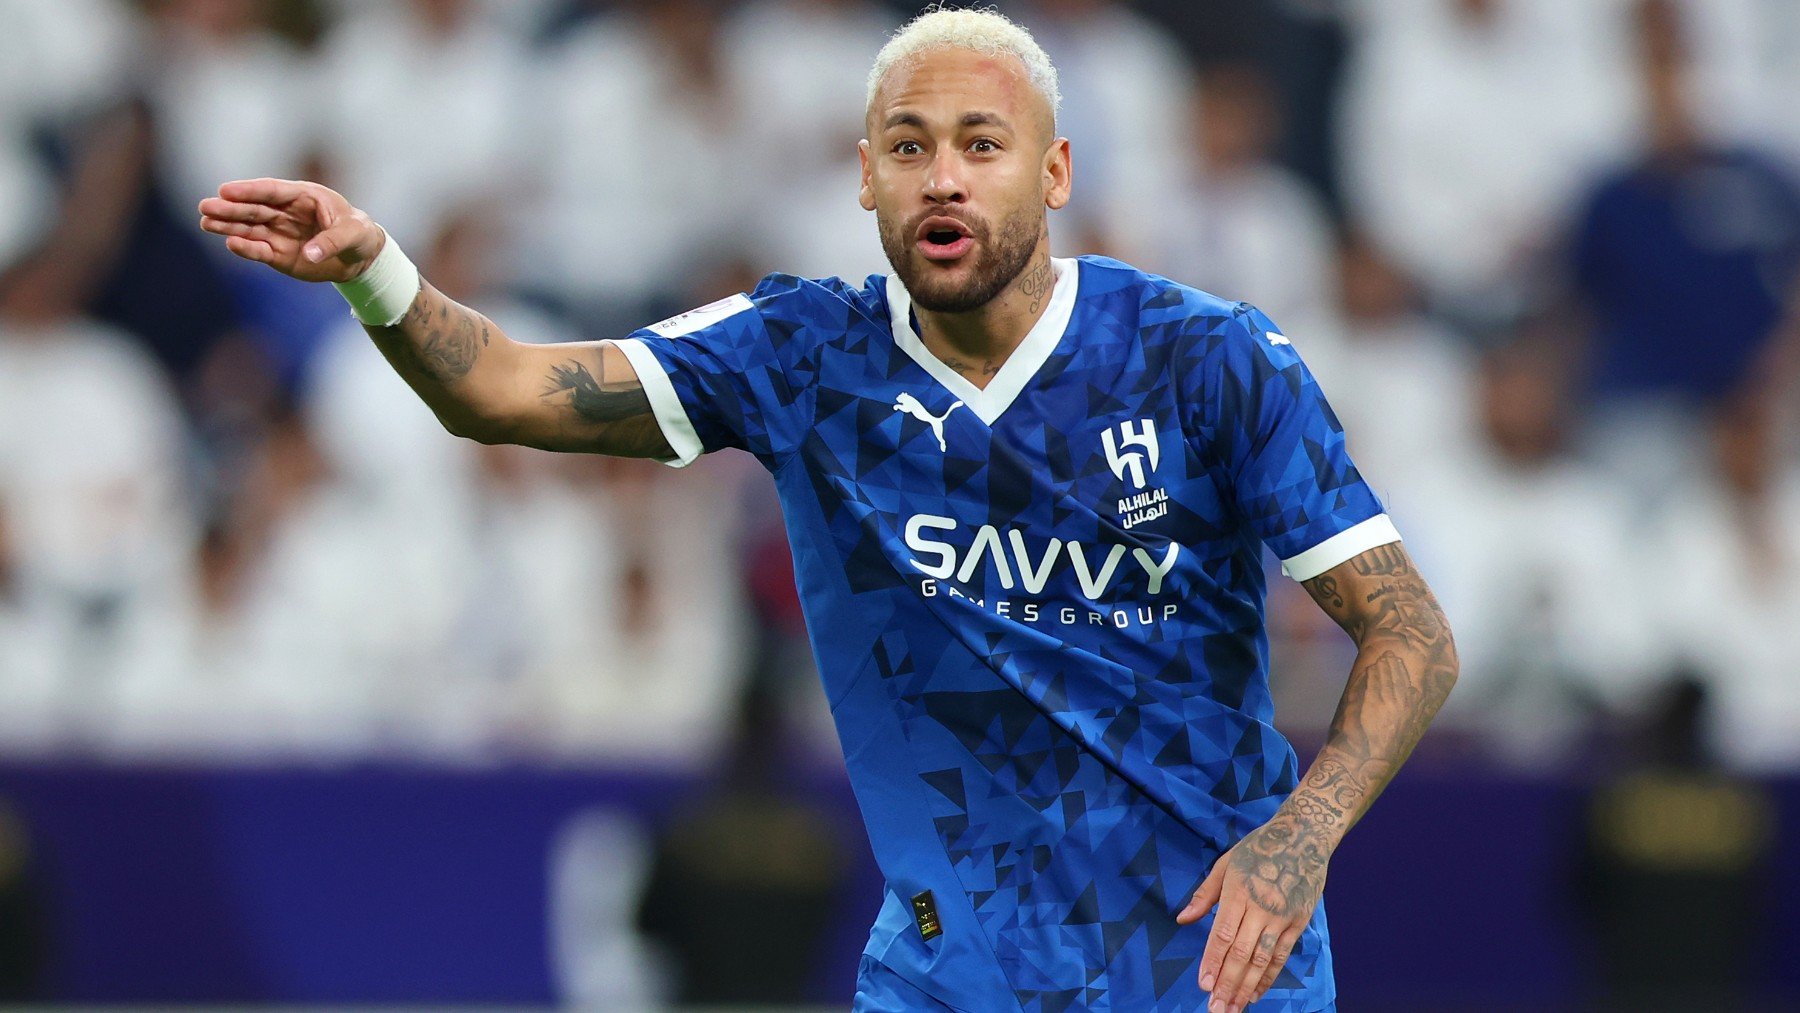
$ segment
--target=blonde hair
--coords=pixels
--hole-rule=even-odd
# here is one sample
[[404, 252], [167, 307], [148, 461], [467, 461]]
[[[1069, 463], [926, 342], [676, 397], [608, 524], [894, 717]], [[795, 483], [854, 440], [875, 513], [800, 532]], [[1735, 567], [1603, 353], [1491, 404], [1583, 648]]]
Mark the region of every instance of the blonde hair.
[[1012, 56], [1022, 64], [1028, 81], [1050, 105], [1053, 129], [1061, 101], [1057, 71], [1048, 56], [1027, 29], [993, 9], [948, 9], [936, 4], [896, 31], [876, 56], [867, 81], [867, 105], [872, 106], [882, 80], [895, 65], [934, 48], [960, 48], [991, 57]]

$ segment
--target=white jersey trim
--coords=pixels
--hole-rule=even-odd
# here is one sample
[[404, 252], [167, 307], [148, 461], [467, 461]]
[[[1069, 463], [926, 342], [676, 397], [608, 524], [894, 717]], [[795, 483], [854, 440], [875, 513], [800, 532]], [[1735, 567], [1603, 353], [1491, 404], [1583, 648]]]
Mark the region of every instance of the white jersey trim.
[[912, 323], [910, 295], [896, 274], [886, 279], [891, 329], [896, 345], [990, 427], [1033, 379], [1057, 347], [1068, 328], [1076, 302], [1079, 278], [1079, 263], [1071, 259], [1052, 258], [1055, 277], [1049, 303], [1044, 312], [985, 388], [979, 388], [928, 351]]
[[1389, 516], [1382, 514], [1363, 521], [1312, 547], [1282, 561], [1283, 572], [1296, 581], [1309, 580], [1346, 561], [1372, 548], [1401, 541], [1401, 536]]
[[662, 365], [640, 338], [615, 339], [610, 342], [622, 352], [633, 367], [646, 394], [660, 430], [673, 451], [673, 457], [660, 459], [661, 463], [677, 468], [686, 467], [700, 457], [704, 448]]

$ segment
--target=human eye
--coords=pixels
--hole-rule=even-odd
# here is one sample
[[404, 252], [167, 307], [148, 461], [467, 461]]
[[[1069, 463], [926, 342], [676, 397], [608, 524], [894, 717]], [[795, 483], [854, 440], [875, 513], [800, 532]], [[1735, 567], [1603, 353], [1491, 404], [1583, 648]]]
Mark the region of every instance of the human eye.
[[999, 143], [990, 138], [979, 138], [970, 143], [969, 149], [976, 154], [995, 154], [1001, 150]]
[[922, 154], [923, 148], [916, 140], [904, 139], [895, 143], [892, 149], [893, 153], [907, 157]]

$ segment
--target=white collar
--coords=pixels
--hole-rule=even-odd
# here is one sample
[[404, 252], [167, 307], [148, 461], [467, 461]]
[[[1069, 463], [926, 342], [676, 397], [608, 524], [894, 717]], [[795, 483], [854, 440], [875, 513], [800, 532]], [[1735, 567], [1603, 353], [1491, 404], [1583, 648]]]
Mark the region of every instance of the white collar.
[[1052, 258], [1055, 277], [1049, 303], [1044, 312], [985, 388], [979, 388], [929, 351], [912, 324], [910, 295], [896, 274], [888, 276], [887, 287], [891, 329], [896, 345], [977, 415], [990, 427], [1031, 381], [1057, 347], [1068, 326], [1076, 300], [1080, 265], [1072, 259]]

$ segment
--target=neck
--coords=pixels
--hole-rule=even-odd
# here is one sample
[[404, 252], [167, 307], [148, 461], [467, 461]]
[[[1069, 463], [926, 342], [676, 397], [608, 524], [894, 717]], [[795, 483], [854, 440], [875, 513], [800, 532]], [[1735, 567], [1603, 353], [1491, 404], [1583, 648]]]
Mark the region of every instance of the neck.
[[958, 313], [933, 312], [914, 305], [922, 342], [931, 353], [971, 381], [978, 388], [984, 388], [1047, 310], [1055, 279], [1046, 236], [1042, 237], [1026, 268], [993, 300], [974, 310]]

